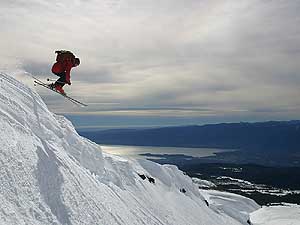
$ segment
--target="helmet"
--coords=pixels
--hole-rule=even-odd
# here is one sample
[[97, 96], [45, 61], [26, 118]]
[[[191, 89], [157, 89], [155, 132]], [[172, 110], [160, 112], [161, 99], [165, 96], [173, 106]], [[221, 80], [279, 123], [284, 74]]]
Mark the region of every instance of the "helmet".
[[75, 58], [74, 64], [77, 66], [80, 65], [80, 59], [79, 58]]

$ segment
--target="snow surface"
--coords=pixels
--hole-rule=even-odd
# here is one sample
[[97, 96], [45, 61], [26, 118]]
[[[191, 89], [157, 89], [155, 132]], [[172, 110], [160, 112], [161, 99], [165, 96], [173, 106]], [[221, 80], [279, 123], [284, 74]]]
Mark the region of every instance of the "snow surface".
[[259, 210], [256, 211], [251, 214], [251, 221], [253, 225], [300, 225], [300, 207], [299, 205], [289, 204], [284, 204], [281, 206], [264, 206]]
[[198, 178], [194, 177], [192, 177], [192, 181], [201, 189], [206, 188], [213, 188], [218, 186], [213, 183], [213, 182], [206, 180], [202, 180]]
[[229, 216], [239, 221], [243, 224], [249, 224], [246, 222], [250, 219], [249, 215], [249, 212], [253, 212], [261, 207], [254, 201], [250, 199], [243, 196], [232, 193], [218, 191], [212, 190], [200, 190], [201, 194], [204, 196], [208, 203], [211, 209], [215, 210], [218, 213], [226, 215], [224, 216]]
[[[245, 224], [246, 215], [256, 208], [252, 205], [246, 207], [248, 200], [241, 199], [242, 203], [236, 197], [231, 201], [229, 196], [225, 196], [231, 203], [229, 207], [222, 209], [216, 206], [217, 202], [210, 196], [211, 207], [207, 206], [201, 193], [190, 177], [186, 176], [176, 166], [168, 165], [162, 166], [147, 160], [131, 160], [104, 153], [98, 145], [78, 135], [70, 121], [62, 116], [51, 113], [37, 92], [6, 74], [0, 72], [0, 218], [0, 224], [36, 225], [41, 224], [45, 225], [72, 224], [131, 225], [230, 225]], [[243, 206], [242, 216], [232, 215], [239, 214], [239, 210], [234, 209], [235, 203], [237, 207]], [[151, 183], [148, 178], [156, 183]], [[180, 192], [183, 188], [185, 193]], [[145, 175], [144, 180], [141, 175]]]

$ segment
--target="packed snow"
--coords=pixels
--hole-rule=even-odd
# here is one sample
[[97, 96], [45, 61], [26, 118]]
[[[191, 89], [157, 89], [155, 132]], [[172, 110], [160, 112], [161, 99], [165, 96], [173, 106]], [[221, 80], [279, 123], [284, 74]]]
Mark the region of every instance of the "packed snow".
[[253, 225], [300, 225], [300, 207], [299, 205], [291, 204], [281, 204], [283, 205], [273, 206], [263, 206], [261, 209], [251, 213], [251, 221]]
[[234, 218], [242, 223], [247, 224], [247, 221], [250, 221], [249, 212], [253, 212], [259, 208], [261, 207], [254, 201], [248, 198], [235, 194], [226, 192], [222, 192], [213, 190], [200, 190], [201, 193], [207, 201], [211, 209], [212, 209], [218, 213], [226, 215], [231, 217]]
[[171, 165], [162, 166], [153, 162], [141, 159], [129, 159], [104, 153], [98, 145], [85, 138], [79, 136], [71, 122], [64, 117], [50, 112], [38, 93], [34, 90], [6, 74], [0, 72], [0, 200], [0, 224], [33, 225], [60, 224], [145, 225], [232, 225], [247, 224], [248, 214], [260, 208], [250, 200], [244, 198], [220, 196], [227, 201], [219, 202], [212, 193], [206, 193], [205, 198], [191, 179], [175, 166]]

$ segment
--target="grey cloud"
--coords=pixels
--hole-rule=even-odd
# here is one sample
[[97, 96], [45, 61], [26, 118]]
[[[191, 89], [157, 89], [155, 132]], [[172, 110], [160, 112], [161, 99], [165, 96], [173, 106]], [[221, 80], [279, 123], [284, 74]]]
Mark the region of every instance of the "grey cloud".
[[[21, 62], [25, 71], [45, 77], [51, 75], [50, 69], [55, 57], [53, 51], [60, 48], [73, 50], [82, 60], [81, 66], [72, 70], [73, 86], [65, 88], [73, 95], [78, 96], [88, 102], [105, 102], [120, 103], [121, 105], [110, 106], [112, 110], [120, 108], [139, 108], [139, 106], [163, 108], [170, 107], [195, 106], [211, 108], [259, 109], [266, 105], [270, 114], [284, 105], [286, 107], [298, 104], [300, 78], [299, 74], [300, 68], [299, 60], [300, 56], [299, 1], [271, 1], [251, 0], [239, 1], [197, 0], [176, 1], [172, 0], [152, 1], [127, 0], [123, 1], [75, 1], [68, 2], [39, 0], [0, 2], [0, 19], [6, 22], [1, 27], [1, 48], [0, 59], [3, 67], [4, 63], [15, 65]], [[59, 111], [82, 110], [60, 106], [58, 102], [45, 97], [52, 108]], [[108, 107], [93, 105], [86, 110], [95, 111]], [[279, 106], [276, 101], [287, 103]]]
[[49, 63], [44, 62], [40, 63], [36, 62], [32, 62], [26, 61], [28, 62], [24, 62], [22, 66], [25, 71], [33, 75], [37, 76], [41, 76], [45, 78], [50, 76], [51, 72], [51, 66], [53, 66]]

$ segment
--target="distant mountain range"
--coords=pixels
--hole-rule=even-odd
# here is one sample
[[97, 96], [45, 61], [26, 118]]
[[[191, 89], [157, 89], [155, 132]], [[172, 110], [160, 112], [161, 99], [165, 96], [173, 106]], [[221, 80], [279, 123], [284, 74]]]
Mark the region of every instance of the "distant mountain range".
[[293, 153], [300, 152], [300, 119], [293, 121], [274, 121], [251, 123], [244, 122], [238, 123], [229, 123], [213, 124], [198, 126], [199, 125], [189, 126], [169, 127], [146, 129], [117, 129], [97, 131], [79, 131], [80, 134], [100, 144], [119, 145], [157, 146], [180, 147], [198, 147], [215, 148], [238, 149], [244, 150], [259, 151], [263, 150], [269, 152], [280, 152]]

